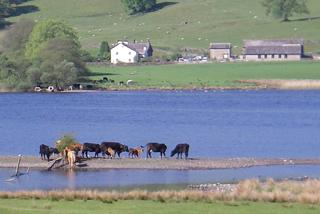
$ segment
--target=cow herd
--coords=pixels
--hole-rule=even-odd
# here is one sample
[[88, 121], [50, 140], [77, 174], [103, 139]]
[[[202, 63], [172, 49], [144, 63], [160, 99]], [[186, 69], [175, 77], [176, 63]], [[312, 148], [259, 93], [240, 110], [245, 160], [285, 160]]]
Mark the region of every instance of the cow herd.
[[[166, 153], [167, 147], [165, 144], [155, 143], [148, 143], [144, 146], [140, 146], [135, 148], [130, 148], [126, 145], [116, 142], [103, 142], [99, 144], [90, 143], [76, 144], [69, 147], [66, 147], [62, 153], [65, 158], [72, 161], [76, 157], [81, 153], [82, 158], [89, 158], [88, 152], [93, 153], [95, 158], [99, 157], [100, 152], [102, 155], [102, 157], [115, 158], [116, 156], [119, 158], [121, 157], [121, 153], [127, 152], [129, 158], [141, 158], [146, 149], [146, 158], [152, 158], [152, 153], [160, 153], [160, 158], [166, 157]], [[189, 150], [189, 144], [178, 144], [171, 152], [171, 157], [177, 155], [177, 158], [182, 158], [183, 153], [186, 160], [188, 158]], [[42, 144], [40, 147], [40, 154], [42, 160], [46, 159], [50, 162], [50, 156], [54, 154], [59, 154], [59, 151], [55, 148], [50, 147], [46, 145]]]

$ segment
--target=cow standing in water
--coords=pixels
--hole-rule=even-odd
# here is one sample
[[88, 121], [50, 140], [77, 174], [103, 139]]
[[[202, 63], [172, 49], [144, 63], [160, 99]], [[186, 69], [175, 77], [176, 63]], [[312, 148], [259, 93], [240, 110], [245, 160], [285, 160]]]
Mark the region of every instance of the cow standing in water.
[[153, 143], [149, 143], [146, 145], [147, 157], [148, 158], [152, 158], [151, 153], [154, 152], [160, 152], [160, 157], [162, 158], [163, 156], [166, 157], [166, 154], [165, 153], [167, 149], [167, 146], [165, 144]]
[[179, 154], [181, 159], [182, 159], [182, 155], [184, 152], [185, 156], [185, 160], [186, 159], [188, 158], [189, 148], [189, 144], [180, 144], [176, 145], [176, 146], [174, 150], [172, 150], [171, 155], [172, 158], [176, 153], [177, 155], [177, 159], [179, 158]]
[[76, 159], [76, 151], [72, 150], [67, 147], [66, 147], [64, 151], [64, 152], [66, 155], [68, 163], [70, 168], [74, 168], [75, 167]]

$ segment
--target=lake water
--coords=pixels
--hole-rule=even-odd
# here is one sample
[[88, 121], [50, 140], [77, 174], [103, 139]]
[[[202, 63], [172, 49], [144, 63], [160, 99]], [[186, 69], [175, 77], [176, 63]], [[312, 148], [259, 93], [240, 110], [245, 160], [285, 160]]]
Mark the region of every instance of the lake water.
[[103, 141], [117, 141], [132, 146], [144, 145], [148, 142], [159, 142], [167, 144], [170, 151], [177, 143], [187, 143], [191, 144], [190, 157], [279, 157], [304, 158], [319, 157], [320, 147], [320, 91], [288, 91], [266, 90], [264, 91], [218, 91], [134, 92], [68, 93], [61, 94], [23, 93], [0, 93], [0, 155], [38, 155], [39, 145], [44, 144], [52, 145], [64, 133], [73, 133], [80, 142], [88, 142], [99, 143]]
[[254, 178], [265, 179], [271, 177], [275, 179], [291, 178], [296, 179], [304, 176], [316, 178], [320, 177], [320, 166], [271, 166], [267, 167], [258, 167], [235, 169], [203, 170], [116, 170], [74, 171], [64, 170], [66, 171], [49, 171], [32, 170], [26, 175], [21, 176], [17, 180], [10, 182], [4, 182], [14, 173], [14, 169], [0, 169], [0, 191], [7, 190], [13, 191], [16, 190], [31, 190], [40, 189], [44, 190], [57, 189], [96, 189], [139, 188], [150, 188], [150, 185], [174, 185], [223, 182], [235, 182], [240, 180]]

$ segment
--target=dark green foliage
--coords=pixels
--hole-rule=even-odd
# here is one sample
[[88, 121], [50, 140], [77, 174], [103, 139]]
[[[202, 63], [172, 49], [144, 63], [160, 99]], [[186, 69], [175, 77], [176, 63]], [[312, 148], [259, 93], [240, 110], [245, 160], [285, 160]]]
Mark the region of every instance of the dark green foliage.
[[30, 5], [25, 6], [27, 5], [20, 6], [20, 4], [24, 3], [27, 0], [0, 0], [0, 28], [2, 28], [11, 23], [8, 22], [4, 19], [13, 16], [22, 15], [20, 14], [27, 13], [37, 11], [38, 9], [37, 7]]
[[0, 18], [4, 18], [8, 16], [10, 13], [12, 9], [11, 4], [9, 0], [0, 0]]
[[27, 71], [28, 82], [31, 83], [32, 86], [41, 86], [41, 81], [42, 71], [41, 73], [40, 68], [36, 67], [30, 67]]
[[87, 50], [81, 50], [80, 57], [83, 62], [92, 62], [96, 60], [96, 58], [90, 54]]
[[16, 23], [11, 26], [9, 31], [7, 31], [4, 37], [1, 42], [2, 44], [2, 51], [7, 52], [16, 52], [16, 51], [20, 52], [24, 51], [24, 47], [33, 28], [35, 23], [32, 21], [27, 19], [23, 19]]
[[147, 12], [153, 8], [156, 4], [156, 0], [121, 0], [127, 12], [132, 15], [133, 14]]
[[26, 70], [31, 64], [31, 62], [23, 57], [19, 56], [16, 56], [16, 58], [11, 58], [7, 56], [9, 55], [2, 54], [0, 57], [0, 80], [5, 84], [7, 88], [12, 89], [20, 89], [24, 90], [26, 88], [31, 86], [28, 81], [26, 81], [27, 77]]
[[[80, 75], [84, 75], [87, 71], [84, 63], [81, 58], [83, 52], [80, 47], [80, 44], [75, 33], [72, 28], [62, 23], [52, 21], [48, 21], [39, 24], [36, 29], [33, 22], [28, 20], [22, 20], [10, 27], [0, 42], [2, 46], [0, 50], [2, 53], [0, 56], [0, 81], [7, 89], [30, 90], [34, 87], [39, 86], [46, 87], [50, 85], [54, 86], [58, 89], [63, 89], [77, 82]], [[34, 57], [28, 57], [26, 51], [27, 43], [31, 49]], [[36, 41], [40, 42], [36, 45], [31, 45]]]
[[107, 41], [102, 41], [100, 45], [99, 54], [98, 53], [98, 58], [103, 60], [107, 59], [110, 60], [110, 49], [109, 45]]
[[40, 81], [46, 85], [52, 85], [56, 87], [58, 89], [63, 89], [77, 81], [78, 75], [78, 71], [74, 64], [74, 63], [66, 61], [66, 60], [63, 61], [58, 64], [54, 64], [54, 63], [48, 60], [42, 63], [40, 68], [41, 72]]
[[44, 47], [40, 50], [39, 54], [39, 58], [41, 62], [48, 61], [53, 62], [51, 63], [57, 64], [65, 60], [74, 63], [74, 65], [77, 69], [78, 70], [78, 74], [81, 75], [86, 73], [86, 69], [85, 65], [81, 59], [81, 55], [82, 51], [81, 50], [72, 40], [68, 39], [57, 38], [55, 39], [49, 40]]
[[179, 53], [174, 53], [170, 56], [170, 60], [172, 61], [176, 61], [183, 56]]
[[26, 48], [25, 53], [26, 57], [31, 58], [29, 59], [34, 59], [40, 56], [39, 53], [41, 49], [45, 46], [48, 41], [55, 39], [69, 39], [72, 43], [73, 41], [73, 46], [78, 48], [79, 51], [80, 49], [80, 42], [79, 42], [77, 34], [73, 28], [66, 24], [65, 23], [53, 20], [45, 20], [47, 21], [40, 22], [36, 25], [35, 26], [32, 31], [26, 44]]
[[267, 15], [271, 14], [276, 18], [282, 19], [282, 21], [288, 21], [289, 19], [294, 13], [299, 14], [307, 14], [310, 12], [309, 11], [306, 4], [306, 0], [265, 0], [261, 3], [266, 9], [266, 13]]

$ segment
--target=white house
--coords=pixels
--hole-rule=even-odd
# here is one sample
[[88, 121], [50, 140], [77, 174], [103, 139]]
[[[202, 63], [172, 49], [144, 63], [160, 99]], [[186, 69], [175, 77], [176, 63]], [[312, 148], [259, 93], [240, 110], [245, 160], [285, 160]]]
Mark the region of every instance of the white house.
[[142, 58], [152, 56], [153, 50], [151, 45], [150, 42], [144, 43], [136, 43], [135, 41], [131, 43], [124, 41], [119, 41], [111, 50], [111, 62], [112, 64], [125, 63], [136, 63]]

